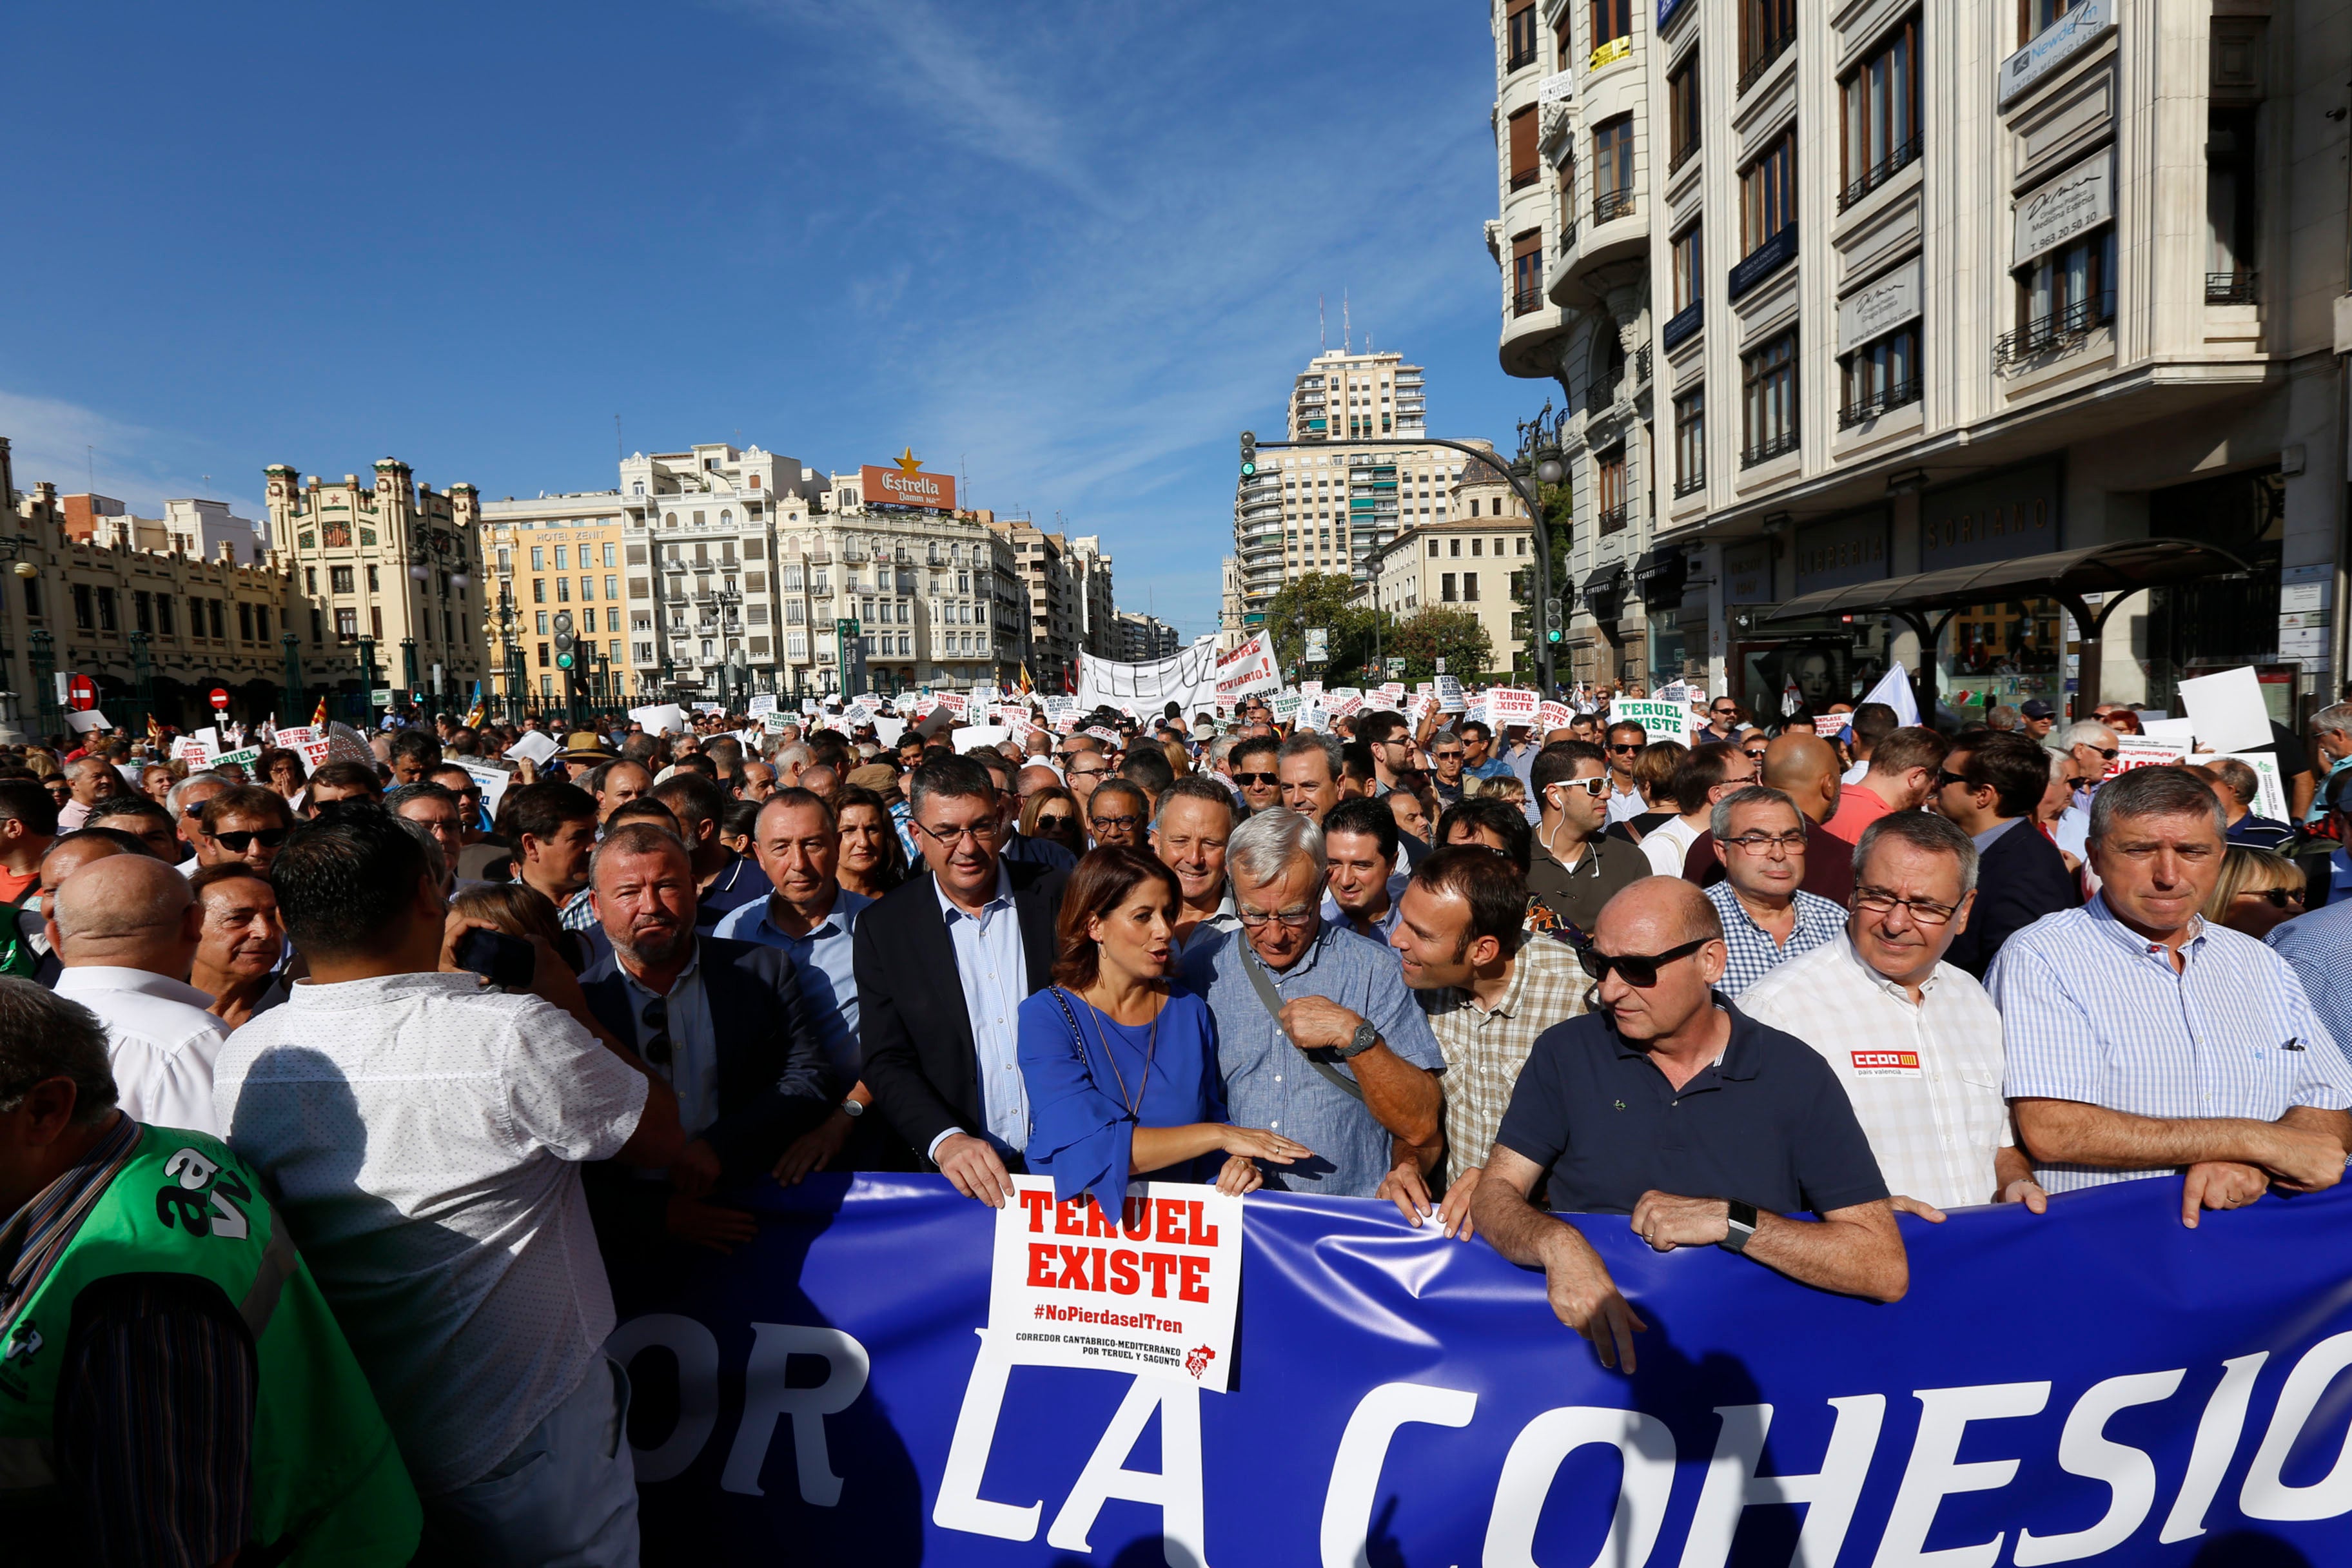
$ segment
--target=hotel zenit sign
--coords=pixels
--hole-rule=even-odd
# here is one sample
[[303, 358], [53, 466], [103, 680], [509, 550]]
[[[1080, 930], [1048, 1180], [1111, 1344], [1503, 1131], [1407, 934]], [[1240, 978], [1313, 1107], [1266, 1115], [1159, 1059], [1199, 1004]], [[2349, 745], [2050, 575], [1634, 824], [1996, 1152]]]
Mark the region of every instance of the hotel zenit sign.
[[866, 465], [860, 469], [863, 495], [866, 505], [895, 505], [950, 511], [956, 510], [955, 481], [952, 476], [923, 472], [909, 446], [892, 466]]

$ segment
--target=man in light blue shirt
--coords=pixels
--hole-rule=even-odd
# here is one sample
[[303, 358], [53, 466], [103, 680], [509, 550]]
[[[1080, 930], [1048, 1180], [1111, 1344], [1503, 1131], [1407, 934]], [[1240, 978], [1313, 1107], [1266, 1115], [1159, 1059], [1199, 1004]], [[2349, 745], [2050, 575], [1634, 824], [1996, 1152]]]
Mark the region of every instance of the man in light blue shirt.
[[2181, 1220], [2193, 1228], [2200, 1209], [2244, 1206], [2271, 1188], [2309, 1192], [2340, 1181], [2352, 1138], [2352, 1070], [2280, 954], [2198, 915], [2218, 879], [2224, 849], [2222, 807], [2203, 780], [2181, 768], [2147, 766], [2106, 781], [2094, 799], [2087, 847], [2102, 891], [2084, 906], [2047, 915], [2006, 941], [1987, 978], [2004, 1024], [2005, 1086], [2020, 1136], [2042, 1185], [2053, 1194], [2135, 1178], [2182, 1173]]
[[766, 899], [735, 908], [720, 918], [716, 936], [783, 949], [799, 971], [801, 989], [825, 1057], [838, 1081], [854, 1086], [820, 1125], [789, 1146], [775, 1173], [785, 1184], [795, 1184], [812, 1170], [867, 1168], [859, 1159], [840, 1160], [873, 1099], [862, 1079], [862, 1058], [857, 1039], [858, 1001], [853, 965], [853, 932], [857, 915], [874, 900], [841, 887], [837, 879], [839, 834], [834, 812], [822, 797], [796, 786], [776, 792], [763, 805], [753, 831], [755, 857], [775, 890]]
[[1179, 964], [1183, 984], [1207, 1000], [1215, 1020], [1229, 1116], [1235, 1124], [1273, 1129], [1313, 1150], [1313, 1157], [1265, 1172], [1269, 1188], [1357, 1197], [1384, 1196], [1390, 1173], [1409, 1162], [1425, 1175], [1442, 1150], [1440, 1082], [1444, 1059], [1391, 950], [1320, 920], [1319, 902], [1326, 874], [1322, 831], [1301, 814], [1277, 808], [1255, 815], [1236, 829], [1227, 847], [1227, 864], [1242, 929], [1190, 947]]

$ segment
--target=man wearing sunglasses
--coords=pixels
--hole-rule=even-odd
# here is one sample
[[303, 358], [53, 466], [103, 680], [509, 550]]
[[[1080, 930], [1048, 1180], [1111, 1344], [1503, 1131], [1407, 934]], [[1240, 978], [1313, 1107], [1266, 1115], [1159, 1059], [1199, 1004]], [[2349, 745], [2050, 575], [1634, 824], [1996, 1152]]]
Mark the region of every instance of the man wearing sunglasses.
[[2054, 843], [2026, 821], [2047, 790], [2049, 752], [2022, 734], [1987, 731], [1964, 734], [1955, 742], [1936, 776], [1931, 808], [1970, 837], [1980, 865], [1973, 881], [1979, 889], [1971, 914], [1950, 940], [1945, 961], [1981, 981], [2008, 938], [2046, 915], [2081, 905], [2080, 883]]
[[2077, 792], [2074, 804], [2087, 810], [2095, 793], [2119, 754], [2118, 736], [2111, 727], [2096, 720], [2083, 720], [2070, 725], [2057, 735], [2054, 748], [2069, 757], [2078, 779], [2084, 781]]
[[1537, 757], [1530, 773], [1539, 812], [1528, 881], [1530, 928], [1571, 942], [1580, 942], [1592, 929], [1603, 906], [1621, 889], [1649, 873], [1648, 862], [1637, 847], [1604, 837], [1612, 776], [1600, 747], [1568, 740], [1548, 745]]
[[198, 868], [238, 862], [266, 875], [289, 836], [293, 824], [290, 807], [283, 796], [261, 785], [234, 785], [213, 796], [202, 808], [200, 831], [196, 842]]
[[1455, 805], [1463, 798], [1467, 747], [1462, 736], [1450, 730], [1438, 732], [1431, 741], [1429, 753], [1433, 770], [1432, 785], [1442, 807]]
[[[1544, 1269], [1555, 1315], [1591, 1341], [1602, 1365], [1635, 1371], [1634, 1334], [1647, 1328], [1571, 1219], [1574, 1215], [1630, 1214], [1633, 1232], [1658, 1250], [1709, 1245], [1741, 1253], [1805, 1285], [1881, 1301], [1898, 1300], [1907, 1289], [1907, 1260], [1883, 1177], [1852, 1108], [1826, 1063], [1800, 1039], [1749, 1019], [1715, 993], [1727, 956], [1717, 910], [1687, 882], [1654, 877], [1625, 889], [1603, 910], [1592, 945], [1581, 953], [1597, 1011], [1554, 1026], [1538, 1039], [1512, 1094], [1471, 1206], [1475, 1226], [1505, 1258]], [[1549, 1215], [1528, 1202], [1538, 1181], [1546, 1183]], [[1818, 1225], [1783, 1217], [1811, 1210]]]
[[[2047, 1198], [2014, 1141], [2002, 1089], [2002, 1020], [1980, 984], [1945, 959], [1981, 910], [1979, 853], [1964, 829], [1932, 814], [1903, 811], [1866, 828], [1856, 855], [1856, 888], [1840, 939], [1780, 966], [1737, 998], [1748, 1016], [1801, 1037], [1824, 1058], [1843, 1088], [1901, 1210], [1940, 1223], [1942, 1208], [2008, 1201], [2043, 1213]], [[2030, 739], [1999, 735], [2041, 754]]]
[[860, 1002], [859, 1032], [867, 1089], [898, 1136], [966, 1195], [999, 1208], [1010, 1198], [1007, 1173], [1020, 1170], [1029, 1133], [1029, 1106], [1017, 1059], [1017, 1011], [1022, 1000], [1046, 985], [1055, 952], [1055, 923], [1066, 875], [1055, 868], [1003, 861], [997, 792], [987, 770], [971, 759], [943, 755], [922, 763], [909, 779], [911, 827], [929, 875], [912, 878], [860, 914], [853, 936], [853, 969]]
[[1603, 743], [1611, 788], [1607, 800], [1607, 826], [1643, 815], [1650, 809], [1641, 791], [1633, 770], [1635, 758], [1648, 742], [1643, 726], [1631, 721], [1621, 721], [1608, 726]]

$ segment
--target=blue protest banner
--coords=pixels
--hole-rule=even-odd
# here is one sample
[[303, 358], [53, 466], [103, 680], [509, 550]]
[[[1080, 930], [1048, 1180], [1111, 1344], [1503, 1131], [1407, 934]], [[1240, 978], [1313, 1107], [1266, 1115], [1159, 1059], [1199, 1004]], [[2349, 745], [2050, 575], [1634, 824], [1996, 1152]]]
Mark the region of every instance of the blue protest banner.
[[1633, 1377], [1606, 1371], [1547, 1306], [1542, 1279], [1488, 1249], [1408, 1229], [1387, 1205], [1266, 1194], [1248, 1199], [1240, 1325], [1232, 1393], [1104, 1371], [1014, 1366], [984, 1339], [993, 1215], [930, 1177], [860, 1177], [762, 1194], [761, 1238], [678, 1282], [664, 1310], [627, 1321], [614, 1338], [638, 1390], [634, 1415], [648, 1563], [1117, 1564], [1118, 1568], [1486, 1564], [1491, 1568], [1789, 1563], [1969, 1568], [2058, 1563], [2352, 1563], [2352, 1192], [2264, 1201], [2181, 1226], [2177, 1181], [2149, 1179], [2059, 1197], [2042, 1217], [2015, 1208], [1961, 1210], [1940, 1227], [1906, 1217], [1911, 1292], [1892, 1307], [1828, 1297], [1716, 1248], [1654, 1254], [1613, 1217], [1579, 1221], [1647, 1324]]

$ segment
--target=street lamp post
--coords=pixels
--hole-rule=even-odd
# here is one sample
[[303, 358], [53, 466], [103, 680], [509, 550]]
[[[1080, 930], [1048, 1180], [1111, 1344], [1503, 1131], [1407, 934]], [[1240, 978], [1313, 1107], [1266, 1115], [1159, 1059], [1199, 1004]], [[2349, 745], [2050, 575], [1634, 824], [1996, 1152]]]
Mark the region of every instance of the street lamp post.
[[373, 693], [376, 689], [375, 644], [373, 638], [362, 637], [357, 643], [362, 687], [360, 698], [362, 729], [374, 729], [373, 706]]
[[134, 627], [128, 635], [132, 667], [131, 724], [117, 726], [136, 733], [144, 733], [146, 720], [152, 712], [152, 674], [149, 646], [150, 633]]
[[28, 634], [29, 664], [37, 708], [39, 735], [44, 742], [58, 733], [63, 722], [56, 694], [55, 658], [52, 635], [45, 629], [35, 629]]

